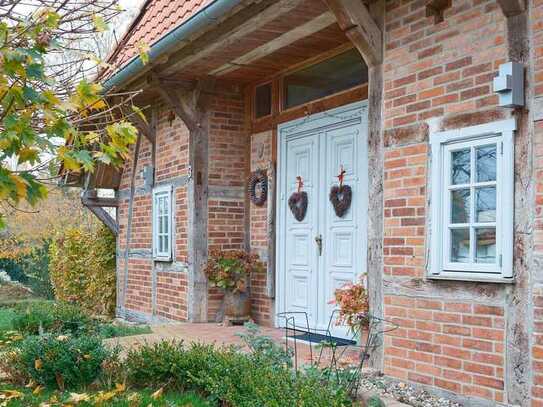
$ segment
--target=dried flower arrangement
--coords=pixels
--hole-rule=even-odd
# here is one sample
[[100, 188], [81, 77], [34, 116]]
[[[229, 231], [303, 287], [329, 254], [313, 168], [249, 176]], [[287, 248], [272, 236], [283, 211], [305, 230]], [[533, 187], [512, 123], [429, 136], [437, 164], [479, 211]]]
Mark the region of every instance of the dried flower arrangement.
[[363, 327], [367, 326], [368, 322], [369, 303], [366, 290], [362, 280], [365, 276], [361, 276], [360, 281], [357, 283], [348, 282], [340, 288], [335, 290], [334, 296], [336, 297], [329, 303], [338, 305], [339, 311], [339, 315], [336, 321], [336, 325], [348, 325], [355, 334], [358, 334]]

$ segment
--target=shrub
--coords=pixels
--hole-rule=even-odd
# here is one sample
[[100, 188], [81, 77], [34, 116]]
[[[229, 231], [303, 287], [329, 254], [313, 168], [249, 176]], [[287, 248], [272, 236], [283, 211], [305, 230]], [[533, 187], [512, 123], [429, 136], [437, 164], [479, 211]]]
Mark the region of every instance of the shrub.
[[323, 407], [352, 405], [343, 388], [334, 386], [302, 372], [297, 374], [284, 365], [278, 365], [261, 355], [245, 354], [234, 348], [216, 348], [211, 345], [192, 344], [187, 350], [181, 343], [161, 342], [153, 345], [146, 345], [136, 350], [129, 352], [125, 364], [128, 382], [136, 386], [171, 386], [184, 390], [190, 390], [204, 393], [212, 400], [225, 402], [229, 405], [241, 407], [274, 406], [308, 406]]
[[53, 302], [41, 301], [31, 303], [21, 304], [15, 308], [15, 315], [12, 321], [14, 329], [26, 335], [35, 335], [47, 332], [59, 334], [65, 334], [80, 335], [87, 332], [93, 328], [93, 322], [89, 315], [76, 305], [59, 302]]
[[95, 313], [107, 315], [113, 315], [115, 307], [115, 253], [116, 245], [114, 235], [104, 226], [95, 230], [91, 229], [73, 228], [66, 231], [51, 244], [49, 252], [50, 258], [50, 272], [56, 298], [65, 301], [75, 302]]
[[91, 336], [72, 337], [66, 336], [42, 335], [44, 336], [30, 336], [17, 345], [16, 349], [12, 354], [11, 362], [23, 376], [37, 383], [48, 386], [55, 386], [61, 389], [68, 388], [75, 388], [89, 384], [96, 380], [101, 372], [102, 365], [110, 360], [118, 357], [118, 350], [110, 351], [103, 346], [100, 338]]
[[24, 281], [20, 281], [26, 286], [29, 287], [36, 296], [46, 299], [53, 299], [54, 297], [53, 288], [49, 272], [49, 251], [50, 241], [46, 239], [41, 246], [34, 247], [26, 254], [18, 258], [17, 263], [19, 264], [24, 276]]

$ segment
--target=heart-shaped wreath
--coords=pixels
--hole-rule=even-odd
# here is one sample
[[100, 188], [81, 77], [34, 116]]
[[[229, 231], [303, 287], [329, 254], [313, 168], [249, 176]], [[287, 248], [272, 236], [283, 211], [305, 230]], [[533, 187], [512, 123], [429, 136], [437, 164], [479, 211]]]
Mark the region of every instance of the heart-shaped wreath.
[[256, 205], [259, 206], [263, 206], [267, 199], [268, 185], [268, 181], [266, 173], [264, 170], [257, 170], [251, 174], [249, 181], [249, 185], [248, 187], [250, 200]]
[[291, 211], [296, 220], [300, 222], [305, 218], [307, 210], [308, 204], [308, 194], [304, 191], [298, 191], [300, 192], [295, 192], [289, 197], [288, 204]]
[[348, 185], [333, 185], [330, 191], [329, 199], [334, 209], [335, 213], [338, 217], [343, 217], [350, 207], [352, 199], [352, 188]]

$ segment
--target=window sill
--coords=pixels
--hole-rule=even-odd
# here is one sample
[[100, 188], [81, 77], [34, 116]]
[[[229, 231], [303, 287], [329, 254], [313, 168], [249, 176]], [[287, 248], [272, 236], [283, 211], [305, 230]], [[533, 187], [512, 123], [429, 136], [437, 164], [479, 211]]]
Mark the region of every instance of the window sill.
[[486, 283], [509, 284], [515, 284], [515, 278], [492, 277], [476, 276], [471, 277], [467, 276], [463, 276], [441, 275], [440, 276], [434, 275], [427, 275], [427, 280], [440, 280], [462, 282], [475, 282]]
[[171, 262], [173, 261], [171, 257], [154, 257], [153, 260], [157, 262]]

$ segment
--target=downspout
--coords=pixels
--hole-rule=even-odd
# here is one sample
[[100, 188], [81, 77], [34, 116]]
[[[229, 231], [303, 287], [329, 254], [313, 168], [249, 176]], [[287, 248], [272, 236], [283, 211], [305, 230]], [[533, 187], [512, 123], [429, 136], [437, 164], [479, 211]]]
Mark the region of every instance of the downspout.
[[[247, 3], [247, 0], [214, 0], [183, 23], [162, 37], [151, 46], [148, 53], [149, 61], [154, 61], [165, 55], [178, 46], [180, 42], [188, 42], [192, 36], [199, 32], [209, 24], [214, 24], [219, 19], [239, 5]], [[137, 76], [144, 70], [145, 66], [142, 61], [141, 56], [138, 55], [130, 61], [103, 83], [104, 92], [120, 86], [128, 80]]]

